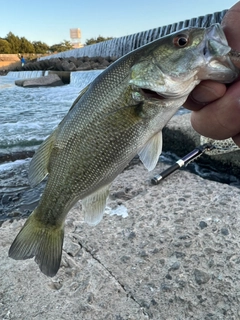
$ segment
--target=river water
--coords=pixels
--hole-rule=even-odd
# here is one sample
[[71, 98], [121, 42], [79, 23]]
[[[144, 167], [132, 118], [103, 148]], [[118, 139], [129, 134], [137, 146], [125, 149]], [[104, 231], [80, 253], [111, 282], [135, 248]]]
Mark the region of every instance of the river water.
[[57, 87], [48, 87], [26, 88], [15, 86], [15, 82], [16, 78], [20, 78], [33, 77], [39, 74], [39, 72], [24, 72], [10, 72], [9, 75], [0, 77], [0, 153], [23, 151], [23, 150], [32, 149], [41, 143], [52, 131], [58, 124], [64, 116], [81, 90], [97, 76], [102, 71], [96, 70], [97, 71], [78, 72], [73, 75], [71, 80], [71, 84]]

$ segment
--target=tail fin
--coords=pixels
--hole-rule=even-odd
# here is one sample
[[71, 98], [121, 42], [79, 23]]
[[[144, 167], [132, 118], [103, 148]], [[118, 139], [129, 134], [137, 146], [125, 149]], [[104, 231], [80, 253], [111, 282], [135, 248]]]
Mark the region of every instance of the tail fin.
[[16, 260], [23, 260], [31, 258], [35, 256], [35, 261], [39, 266], [41, 271], [46, 275], [52, 277], [56, 274], [60, 266], [62, 253], [62, 249], [64, 234], [63, 228], [50, 225], [46, 225], [36, 219], [34, 215], [36, 208], [27, 220], [12, 244], [9, 250], [9, 257], [10, 257]]

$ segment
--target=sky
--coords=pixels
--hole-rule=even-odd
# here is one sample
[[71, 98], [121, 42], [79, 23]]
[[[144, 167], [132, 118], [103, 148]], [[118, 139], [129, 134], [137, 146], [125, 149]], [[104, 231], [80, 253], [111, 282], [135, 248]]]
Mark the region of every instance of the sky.
[[1, 14], [0, 25], [0, 38], [5, 38], [10, 31], [16, 36], [23, 37], [32, 42], [37, 41], [45, 42], [49, 46], [62, 42], [65, 40], [70, 41], [70, 28], [80, 28], [82, 36], [81, 41], [84, 44], [87, 39], [96, 38], [100, 35], [104, 37], [119, 37], [143, 31], [207, 14], [228, 9], [238, 1], [236, 0], [122, 0], [120, 1], [114, 0], [40, 0], [36, 1], [28, 0], [0, 0], [0, 10]]

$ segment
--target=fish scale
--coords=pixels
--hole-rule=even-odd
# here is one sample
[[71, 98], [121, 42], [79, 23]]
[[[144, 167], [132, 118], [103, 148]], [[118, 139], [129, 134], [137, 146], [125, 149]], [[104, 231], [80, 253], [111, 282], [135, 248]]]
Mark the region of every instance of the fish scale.
[[183, 105], [191, 91], [201, 80], [210, 79], [222, 82], [231, 82], [237, 77], [238, 72], [227, 54], [230, 50], [223, 32], [220, 26], [216, 24], [208, 28], [187, 28], [152, 42], [122, 57], [106, 69], [89, 85], [82, 91], [61, 123], [39, 148], [36, 152], [31, 162], [29, 172], [29, 179], [32, 186], [37, 184], [48, 175], [47, 183], [38, 206], [32, 213], [15, 239], [9, 251], [9, 256], [17, 260], [26, 259], [34, 257], [42, 272], [48, 276], [54, 276], [60, 267], [64, 232], [64, 223], [67, 213], [78, 200], [82, 199], [82, 210], [86, 222], [91, 225], [97, 225], [102, 219], [111, 183], [135, 155], [139, 154], [140, 159], [148, 170], [152, 170], [157, 163], [162, 149], [162, 129], [179, 108]]

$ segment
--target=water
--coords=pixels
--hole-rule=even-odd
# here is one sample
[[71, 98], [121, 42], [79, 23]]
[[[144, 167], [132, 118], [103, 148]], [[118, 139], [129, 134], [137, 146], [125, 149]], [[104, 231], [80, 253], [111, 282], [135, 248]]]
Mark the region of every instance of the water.
[[0, 119], [0, 154], [2, 154], [32, 150], [38, 146], [54, 129], [65, 115], [78, 95], [80, 91], [98, 75], [103, 71], [97, 69], [96, 71], [76, 72], [71, 75], [71, 84], [57, 87], [48, 87], [26, 88], [15, 86], [14, 82], [17, 78], [36, 77], [39, 71], [12, 72], [8, 75], [0, 78], [0, 104], [1, 108]]

